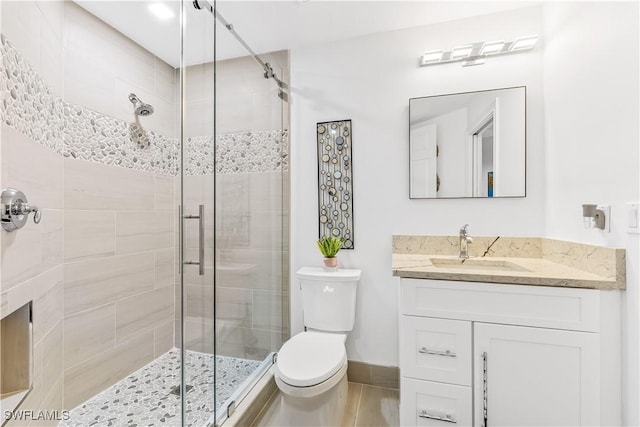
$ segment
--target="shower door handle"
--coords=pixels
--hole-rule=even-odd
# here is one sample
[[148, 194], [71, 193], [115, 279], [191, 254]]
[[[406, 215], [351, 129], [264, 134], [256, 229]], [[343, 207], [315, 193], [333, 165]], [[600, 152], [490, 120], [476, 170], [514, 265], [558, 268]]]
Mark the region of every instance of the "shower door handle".
[[204, 276], [204, 205], [199, 205], [199, 215], [187, 215], [183, 217], [186, 219], [199, 219], [199, 252], [198, 261], [185, 261], [184, 264], [187, 265], [199, 265], [199, 275]]

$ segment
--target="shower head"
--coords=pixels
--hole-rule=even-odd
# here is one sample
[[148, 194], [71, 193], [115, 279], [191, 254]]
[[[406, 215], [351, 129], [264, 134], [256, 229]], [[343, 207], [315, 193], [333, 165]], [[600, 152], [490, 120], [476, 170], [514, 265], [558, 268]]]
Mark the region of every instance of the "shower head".
[[130, 93], [129, 98], [130, 102], [134, 105], [134, 114], [138, 116], [148, 116], [154, 113], [154, 107], [149, 104], [143, 103], [134, 93]]

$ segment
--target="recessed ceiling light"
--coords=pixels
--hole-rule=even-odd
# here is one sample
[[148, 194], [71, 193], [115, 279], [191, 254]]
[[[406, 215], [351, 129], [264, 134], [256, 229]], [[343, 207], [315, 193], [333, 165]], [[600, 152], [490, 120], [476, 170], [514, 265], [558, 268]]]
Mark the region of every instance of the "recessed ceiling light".
[[441, 60], [443, 51], [441, 50], [432, 50], [430, 51], [426, 51], [421, 58], [421, 64], [423, 65], [431, 63], [439, 62]]
[[492, 42], [488, 42], [483, 45], [480, 52], [481, 55], [489, 55], [499, 53], [502, 49], [504, 47], [505, 43], [504, 41], [494, 41]]
[[529, 49], [533, 47], [536, 43], [538, 39], [538, 35], [530, 35], [532, 36], [520, 37], [515, 40], [511, 46], [510, 51], [515, 51]]
[[164, 21], [173, 18], [176, 14], [166, 4], [162, 3], [153, 3], [148, 6], [149, 11], [153, 14], [159, 19]]
[[473, 49], [473, 45], [466, 45], [464, 46], [460, 46], [453, 48], [451, 55], [451, 59], [458, 59], [466, 57], [468, 57], [471, 53]]

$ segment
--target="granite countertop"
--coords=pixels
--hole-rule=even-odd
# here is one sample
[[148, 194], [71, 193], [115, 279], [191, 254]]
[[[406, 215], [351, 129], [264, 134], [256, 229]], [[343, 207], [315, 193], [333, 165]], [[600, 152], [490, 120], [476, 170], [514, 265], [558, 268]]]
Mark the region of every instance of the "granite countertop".
[[542, 238], [526, 238], [474, 237], [474, 244], [470, 245], [470, 258], [464, 261], [457, 256], [458, 246], [458, 236], [394, 236], [394, 252], [392, 256], [392, 270], [395, 277], [512, 284], [613, 290], [626, 289], [625, 260], [625, 251], [621, 249], [606, 248]]

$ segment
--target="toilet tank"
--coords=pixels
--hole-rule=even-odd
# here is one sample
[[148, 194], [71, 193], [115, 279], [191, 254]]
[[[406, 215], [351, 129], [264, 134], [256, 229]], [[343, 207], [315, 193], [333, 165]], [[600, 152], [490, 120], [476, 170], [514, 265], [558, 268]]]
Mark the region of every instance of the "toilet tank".
[[357, 285], [361, 275], [361, 270], [347, 269], [342, 269], [335, 271], [326, 271], [322, 268], [303, 267], [296, 272], [302, 293], [304, 326], [316, 330], [338, 332], [347, 332], [352, 330], [355, 322], [356, 296]]

